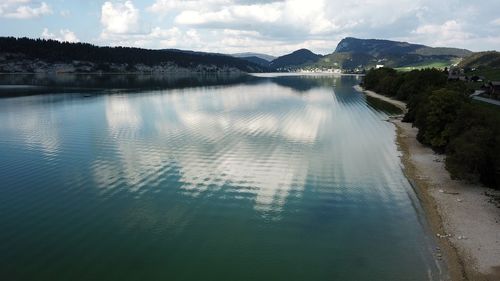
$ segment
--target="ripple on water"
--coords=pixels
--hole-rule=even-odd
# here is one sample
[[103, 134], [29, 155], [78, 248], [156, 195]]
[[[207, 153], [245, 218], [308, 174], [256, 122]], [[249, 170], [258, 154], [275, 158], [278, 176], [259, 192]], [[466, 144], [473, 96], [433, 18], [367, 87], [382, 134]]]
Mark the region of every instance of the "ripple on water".
[[72, 101], [41, 102], [30, 97], [0, 100], [0, 236], [0, 263], [5, 264], [0, 275], [16, 280], [91, 280], [98, 275], [107, 280], [146, 279], [198, 280], [202, 279], [271, 280], [424, 280], [429, 268], [435, 273], [424, 230], [413, 206], [411, 189], [402, 173], [392, 124], [383, 121], [388, 115], [365, 101], [364, 96], [352, 90], [356, 78], [296, 77], [286, 79], [266, 78], [258, 83], [149, 92], [131, 95], [101, 95], [84, 103]]

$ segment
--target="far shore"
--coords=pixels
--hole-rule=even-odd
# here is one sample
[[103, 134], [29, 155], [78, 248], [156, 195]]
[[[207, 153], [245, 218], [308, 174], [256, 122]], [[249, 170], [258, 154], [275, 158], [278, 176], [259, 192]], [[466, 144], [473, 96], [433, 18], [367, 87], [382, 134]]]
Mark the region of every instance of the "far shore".
[[[411, 126], [412, 124], [402, 122], [399, 118], [391, 119], [397, 130], [397, 142], [402, 154], [402, 162], [405, 173], [409, 180], [416, 188], [417, 195], [426, 213], [427, 219], [445, 257], [451, 280], [488, 281], [493, 280], [500, 280], [500, 209], [493, 204], [491, 196], [499, 196], [500, 192], [477, 185], [451, 179], [449, 174], [445, 167], [445, 156], [437, 154], [417, 141], [416, 136], [418, 129]], [[364, 90], [360, 85], [353, 87], [358, 91], [392, 104], [407, 112], [405, 103], [373, 92]]]

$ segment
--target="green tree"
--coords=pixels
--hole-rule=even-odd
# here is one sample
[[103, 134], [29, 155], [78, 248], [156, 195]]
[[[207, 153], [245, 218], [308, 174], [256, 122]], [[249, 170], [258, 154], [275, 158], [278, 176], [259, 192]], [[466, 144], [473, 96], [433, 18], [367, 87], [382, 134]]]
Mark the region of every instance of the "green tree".
[[456, 119], [450, 127], [451, 140], [446, 152], [447, 156], [446, 165], [451, 175], [455, 178], [481, 182], [491, 187], [500, 188], [500, 126], [500, 113], [497, 108], [490, 108], [481, 104], [469, 103], [465, 103], [462, 107]]
[[482, 126], [469, 129], [453, 139], [447, 149], [446, 166], [452, 177], [453, 178], [463, 179], [476, 182], [481, 180], [486, 183], [492, 181], [492, 170], [493, 166], [492, 159], [488, 156], [491, 154], [493, 147], [493, 136], [492, 131]]
[[420, 129], [417, 136], [422, 143], [430, 145], [434, 149], [443, 153], [449, 141], [451, 132], [451, 125], [457, 117], [459, 111], [466, 100], [464, 96], [460, 93], [452, 90], [445, 89], [441, 89], [432, 92], [427, 98], [424, 105], [418, 109], [415, 125]]

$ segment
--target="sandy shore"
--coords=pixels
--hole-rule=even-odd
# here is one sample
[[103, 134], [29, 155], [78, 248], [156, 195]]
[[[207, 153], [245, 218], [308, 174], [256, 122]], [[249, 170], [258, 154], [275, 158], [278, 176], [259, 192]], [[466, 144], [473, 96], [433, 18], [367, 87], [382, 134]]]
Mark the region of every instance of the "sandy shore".
[[[435, 154], [431, 149], [420, 144], [416, 139], [417, 129], [408, 124], [394, 118], [393, 122], [397, 128], [397, 141], [402, 153], [402, 161], [405, 173], [416, 189], [417, 194], [426, 212], [427, 218], [444, 254], [452, 280], [489, 281], [500, 280], [500, 209], [491, 202], [491, 195], [500, 195], [500, 192], [461, 181], [452, 180], [445, 168], [444, 156]], [[384, 100], [399, 107], [403, 105], [406, 112], [406, 105], [402, 102], [364, 90], [358, 86], [356, 90], [364, 92], [368, 95]]]

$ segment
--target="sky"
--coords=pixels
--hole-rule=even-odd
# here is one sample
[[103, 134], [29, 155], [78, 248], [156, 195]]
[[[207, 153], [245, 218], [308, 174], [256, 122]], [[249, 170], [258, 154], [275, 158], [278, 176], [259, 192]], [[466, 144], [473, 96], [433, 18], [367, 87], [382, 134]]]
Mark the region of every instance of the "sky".
[[0, 0], [0, 36], [8, 36], [52, 39], [73, 42], [86, 42], [102, 46], [130, 46], [157, 49], [173, 48], [222, 53], [255, 52], [277, 55], [282, 55], [301, 48], [307, 48], [317, 53], [326, 54], [332, 53], [340, 40], [345, 37], [388, 39], [438, 46], [466, 48], [473, 51], [500, 50], [500, 0], [465, 1], [461, 0], [205, 0], [44, 0]]

